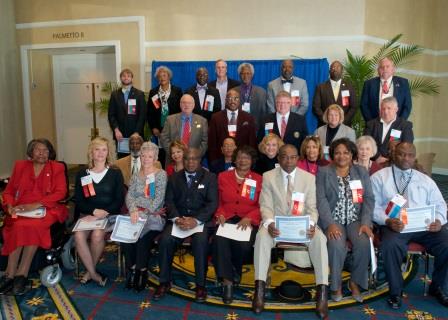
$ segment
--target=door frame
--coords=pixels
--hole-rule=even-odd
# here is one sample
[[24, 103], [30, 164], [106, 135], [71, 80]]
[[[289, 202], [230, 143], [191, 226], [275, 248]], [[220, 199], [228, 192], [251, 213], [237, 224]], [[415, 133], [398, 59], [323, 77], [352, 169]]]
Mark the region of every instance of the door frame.
[[[29, 44], [20, 46], [22, 85], [23, 104], [26, 135], [26, 140], [29, 141], [33, 138], [30, 91], [31, 83], [30, 84], [29, 63], [29, 50], [42, 49], [75, 48], [102, 47], [114, 47], [115, 51], [116, 79], [118, 83], [119, 79], [119, 73], [121, 69], [121, 57], [120, 40], [113, 40], [111, 41], [101, 41], [79, 42], [59, 43], [37, 44]], [[49, 72], [53, 72], [50, 69]]]

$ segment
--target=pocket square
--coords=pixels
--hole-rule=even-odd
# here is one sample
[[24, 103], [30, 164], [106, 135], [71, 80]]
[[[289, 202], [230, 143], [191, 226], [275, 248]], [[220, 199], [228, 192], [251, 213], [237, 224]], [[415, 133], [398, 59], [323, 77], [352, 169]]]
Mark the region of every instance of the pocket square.
[[203, 189], [206, 187], [202, 184], [199, 184], [198, 187], [198, 189]]
[[248, 125], [250, 124], [246, 121], [241, 125], [244, 126]]

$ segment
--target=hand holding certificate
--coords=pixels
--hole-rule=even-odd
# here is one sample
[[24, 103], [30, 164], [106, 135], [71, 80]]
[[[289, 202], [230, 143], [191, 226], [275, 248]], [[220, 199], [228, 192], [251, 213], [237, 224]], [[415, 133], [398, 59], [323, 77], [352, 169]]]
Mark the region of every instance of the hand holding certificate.
[[238, 224], [234, 224], [224, 223], [224, 225], [219, 225], [216, 235], [230, 239], [238, 241], [249, 241], [250, 239], [252, 229], [250, 227], [243, 230], [242, 228], [238, 228]]
[[128, 243], [133, 243], [137, 242], [140, 236], [146, 221], [145, 219], [139, 219], [136, 223], [132, 223], [129, 216], [118, 215], [116, 219], [113, 231], [111, 236], [111, 240], [119, 242]]
[[204, 224], [198, 225], [195, 227], [191, 229], [185, 230], [182, 229], [175, 223], [174, 222], [171, 235], [178, 238], [182, 238], [182, 239], [190, 236], [195, 233], [200, 232], [202, 232], [204, 228]]
[[99, 219], [95, 219], [95, 217], [90, 215], [79, 219], [78, 220], [72, 231], [74, 232], [79, 231], [84, 231], [100, 229], [105, 229], [105, 228], [107, 224], [108, 220], [107, 218]]
[[307, 233], [310, 228], [310, 216], [275, 216], [275, 225], [281, 234], [275, 238], [276, 242], [305, 243], [311, 242], [307, 235]]
[[435, 205], [431, 205], [433, 206], [428, 206], [416, 208], [406, 208], [404, 213], [403, 210], [401, 214], [401, 219], [404, 225], [404, 229], [400, 232], [404, 233], [428, 231], [429, 225], [435, 221]]
[[14, 213], [18, 216], [20, 216], [30, 218], [44, 218], [46, 214], [46, 209], [43, 207], [28, 211], [17, 211]]

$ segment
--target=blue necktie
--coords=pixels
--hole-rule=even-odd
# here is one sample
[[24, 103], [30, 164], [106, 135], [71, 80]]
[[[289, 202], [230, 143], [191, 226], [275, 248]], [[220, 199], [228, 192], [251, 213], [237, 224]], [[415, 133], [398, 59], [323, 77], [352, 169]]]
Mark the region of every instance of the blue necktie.
[[124, 99], [126, 104], [127, 104], [128, 98], [130, 91], [128, 90], [126, 90], [124, 94]]
[[187, 174], [187, 183], [189, 188], [191, 187], [193, 180], [193, 179], [195, 175], [193, 174]]

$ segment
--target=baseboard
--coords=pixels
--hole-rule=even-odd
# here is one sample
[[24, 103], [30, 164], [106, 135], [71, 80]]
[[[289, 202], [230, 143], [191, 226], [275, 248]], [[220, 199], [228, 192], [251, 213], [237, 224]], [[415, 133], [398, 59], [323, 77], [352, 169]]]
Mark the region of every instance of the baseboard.
[[441, 168], [433, 167], [432, 169], [432, 173], [435, 174], [444, 175], [448, 175], [448, 168]]

